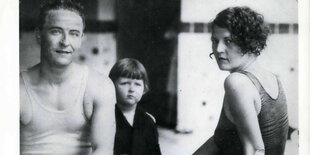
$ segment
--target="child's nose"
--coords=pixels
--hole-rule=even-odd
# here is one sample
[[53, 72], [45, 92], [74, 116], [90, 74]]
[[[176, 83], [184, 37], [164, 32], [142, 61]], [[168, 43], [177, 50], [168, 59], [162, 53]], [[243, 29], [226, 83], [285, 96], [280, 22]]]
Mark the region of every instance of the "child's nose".
[[134, 92], [134, 87], [135, 86], [131, 85], [129, 87], [129, 92]]

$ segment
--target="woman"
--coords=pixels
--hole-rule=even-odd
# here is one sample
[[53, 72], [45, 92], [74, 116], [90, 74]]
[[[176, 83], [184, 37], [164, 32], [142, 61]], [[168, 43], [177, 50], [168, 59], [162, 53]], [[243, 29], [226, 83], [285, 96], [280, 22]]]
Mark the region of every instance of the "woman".
[[256, 61], [257, 58], [265, 47], [268, 34], [268, 28], [264, 23], [263, 16], [246, 7], [233, 7], [224, 10], [218, 14], [212, 23], [212, 50], [215, 57], [220, 70], [229, 71], [230, 75], [226, 78], [224, 83], [225, 93], [222, 110], [217, 127], [213, 136], [194, 153], [195, 155], [204, 154], [237, 155], [283, 155], [288, 131], [288, 123], [286, 99], [280, 82], [277, 77], [273, 74], [260, 67]]

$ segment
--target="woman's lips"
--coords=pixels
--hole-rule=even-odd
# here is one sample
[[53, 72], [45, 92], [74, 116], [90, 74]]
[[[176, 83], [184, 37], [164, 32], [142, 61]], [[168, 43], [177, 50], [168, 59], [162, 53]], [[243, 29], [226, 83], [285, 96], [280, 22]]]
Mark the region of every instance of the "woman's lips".
[[218, 60], [223, 61], [228, 61], [228, 59], [219, 57]]

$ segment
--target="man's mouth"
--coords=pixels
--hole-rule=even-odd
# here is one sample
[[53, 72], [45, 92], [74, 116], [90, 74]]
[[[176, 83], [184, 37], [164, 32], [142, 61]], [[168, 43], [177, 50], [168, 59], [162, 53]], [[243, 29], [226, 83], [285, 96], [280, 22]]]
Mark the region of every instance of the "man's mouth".
[[73, 52], [61, 50], [56, 50], [56, 53], [63, 54], [71, 54]]

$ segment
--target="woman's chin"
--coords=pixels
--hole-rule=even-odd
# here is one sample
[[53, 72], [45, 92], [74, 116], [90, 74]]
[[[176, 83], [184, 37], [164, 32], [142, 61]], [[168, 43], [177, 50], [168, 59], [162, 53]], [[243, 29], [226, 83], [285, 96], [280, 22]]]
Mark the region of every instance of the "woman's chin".
[[224, 66], [219, 66], [221, 65], [218, 66], [221, 71], [229, 71], [230, 73], [231, 69]]

